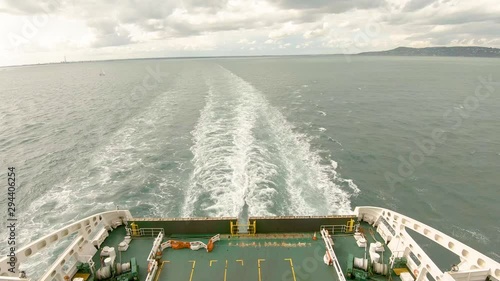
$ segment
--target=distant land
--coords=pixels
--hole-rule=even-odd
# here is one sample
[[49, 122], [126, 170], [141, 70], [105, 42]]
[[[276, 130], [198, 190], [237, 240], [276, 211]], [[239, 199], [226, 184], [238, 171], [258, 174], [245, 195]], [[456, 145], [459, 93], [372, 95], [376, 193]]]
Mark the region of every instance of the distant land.
[[473, 47], [457, 46], [455, 47], [432, 47], [420, 48], [400, 47], [390, 50], [384, 51], [368, 52], [364, 52], [356, 55], [382, 56], [442, 56], [465, 57], [500, 57], [500, 48], [482, 47]]
[[[470, 46], [472, 47], [460, 46], [455, 46], [451, 47], [431, 47], [421, 48], [399, 47], [391, 50], [381, 51], [364, 52], [350, 55], [378, 56], [442, 56], [465, 57], [489, 57], [500, 58], [500, 48], [484, 47]], [[198, 58], [236, 58], [259, 57], [277, 57], [282, 56], [286, 57], [301, 56], [335, 56], [346, 55], [344, 54], [323, 54], [320, 53], [316, 54], [293, 54], [281, 55], [277, 54], [269, 55], [245, 55], [223, 56], [196, 56], [174, 57], [155, 57], [133, 58], [119, 58], [113, 59], [93, 60], [71, 61], [65, 61], [53, 62], [37, 63], [14, 65], [0, 65], [0, 70], [10, 67], [19, 67], [43, 65], [74, 63], [97, 62], [119, 61], [126, 60], [139, 60], [162, 59], [175, 59]]]

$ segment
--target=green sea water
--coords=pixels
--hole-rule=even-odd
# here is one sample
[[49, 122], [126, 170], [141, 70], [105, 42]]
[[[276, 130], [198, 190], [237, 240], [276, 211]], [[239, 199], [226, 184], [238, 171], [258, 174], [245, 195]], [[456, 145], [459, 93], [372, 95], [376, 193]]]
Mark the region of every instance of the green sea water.
[[[287, 57], [131, 60], [0, 68], [0, 156], [5, 184], [7, 167], [16, 166], [18, 191], [16, 198], [19, 242], [26, 243], [79, 218], [117, 207], [130, 209], [134, 216], [163, 217], [276, 215], [321, 215], [350, 213], [355, 206], [370, 205], [390, 208], [430, 225], [499, 261], [500, 257], [499, 192], [500, 173], [500, 59], [468, 58], [306, 56]], [[1, 192], [0, 204], [7, 205], [6, 192]], [[6, 221], [7, 212], [1, 212], [1, 220]], [[0, 235], [7, 236], [3, 228]]]

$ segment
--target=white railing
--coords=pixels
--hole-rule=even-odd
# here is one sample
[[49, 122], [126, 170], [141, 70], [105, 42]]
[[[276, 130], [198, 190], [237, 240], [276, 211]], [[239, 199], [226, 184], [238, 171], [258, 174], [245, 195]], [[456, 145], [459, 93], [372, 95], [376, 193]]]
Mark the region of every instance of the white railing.
[[164, 229], [162, 228], [141, 228], [139, 229], [140, 233], [140, 236], [146, 236], [153, 237], [159, 235], [161, 232], [163, 235]]
[[146, 281], [152, 281], [154, 278], [156, 274], [158, 268], [158, 264], [156, 260], [151, 260], [153, 261], [149, 261], [148, 266], [148, 274], [146, 278]]
[[[152, 237], [156, 236], [160, 233], [163, 233], [165, 229], [161, 228], [140, 228], [139, 231], [139, 235], [135, 235], [137, 236], [146, 237]], [[134, 233], [134, 231], [130, 228], [126, 228], [127, 233]]]
[[155, 258], [156, 253], [162, 249], [160, 248], [163, 238], [163, 230], [164, 229], [160, 228], [161, 230], [158, 234], [158, 235], [155, 239], [151, 250], [149, 255], [148, 256], [147, 260], [148, 264], [148, 274], [146, 278], [146, 281], [151, 281], [155, 277], [157, 269], [158, 269], [158, 264]]
[[151, 250], [149, 255], [148, 256], [147, 260], [149, 261], [151, 260], [155, 260], [155, 257], [156, 253], [160, 248], [161, 242], [162, 244], [163, 235], [163, 231], [158, 234], [158, 235], [155, 239]]
[[[8, 263], [10, 258], [7, 256], [0, 258], [0, 271], [2, 275], [5, 274], [2, 278], [6, 278], [10, 280], [21, 280], [17, 277], [19, 274], [19, 265], [33, 258], [37, 258], [35, 254], [43, 250], [52, 245], [58, 244], [62, 241], [72, 238], [71, 235], [77, 233], [70, 245], [72, 247], [66, 249], [57, 261], [46, 268], [51, 270], [49, 275], [45, 274], [46, 278], [39, 279], [40, 281], [53, 280], [62, 280], [66, 274], [63, 268], [66, 263], [72, 257], [77, 258], [78, 255], [93, 255], [96, 250], [89, 240], [92, 233], [98, 233], [103, 228], [112, 228], [120, 223], [129, 221], [133, 218], [128, 210], [116, 210], [96, 214], [72, 223], [32, 242], [27, 245], [20, 248], [15, 252], [16, 263], [14, 269], [15, 273], [8, 271], [11, 267]], [[74, 264], [69, 270], [71, 273], [77, 269]]]
[[[385, 220], [386, 223], [380, 224], [377, 230], [384, 239], [392, 253], [397, 253], [396, 256], [400, 257], [403, 255], [408, 258], [410, 252], [414, 254], [420, 262], [419, 267], [414, 264], [410, 264], [411, 271], [415, 273], [415, 277], [417, 281], [421, 281], [427, 279], [425, 275], [428, 273], [437, 281], [449, 280], [457, 281], [453, 276], [458, 276], [457, 272], [467, 273], [472, 272], [476, 273], [485, 270], [489, 276], [496, 280], [500, 280], [500, 264], [492, 259], [451, 237], [427, 225], [409, 217], [385, 208], [366, 206], [364, 207], [356, 207], [355, 212], [358, 219], [373, 223]], [[431, 240], [460, 257], [461, 262], [458, 266], [459, 270], [456, 272], [442, 272], [435, 263], [415, 241], [405, 229], [410, 229], [423, 236]], [[395, 232], [391, 233], [392, 228]]]
[[332, 233], [332, 235], [338, 233], [346, 233], [346, 226], [344, 225], [321, 225], [320, 228], [320, 232], [322, 229], [326, 229], [329, 233]]
[[345, 277], [343, 273], [337, 258], [333, 249], [333, 243], [332, 239], [330, 235], [326, 229], [321, 229], [321, 234], [323, 239], [325, 243], [326, 248], [330, 257], [332, 260], [333, 265], [340, 281], [346, 281]]

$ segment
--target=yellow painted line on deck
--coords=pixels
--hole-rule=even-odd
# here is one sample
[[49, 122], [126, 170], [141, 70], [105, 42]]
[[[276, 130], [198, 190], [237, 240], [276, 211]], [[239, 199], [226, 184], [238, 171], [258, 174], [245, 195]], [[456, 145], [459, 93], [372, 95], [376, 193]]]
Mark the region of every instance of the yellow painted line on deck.
[[156, 274], [155, 281], [158, 281], [160, 275], [162, 270], [165, 263], [169, 263], [171, 261], [163, 261], [162, 260], [161, 265], [157, 273]]
[[288, 258], [283, 260], [288, 260], [290, 263], [291, 268], [294, 281], [296, 281], [296, 278], [294, 270], [293, 262], [291, 258]]
[[226, 281], [227, 274], [228, 260], [226, 260], [224, 274], [224, 281]]
[[258, 273], [259, 281], [261, 281], [261, 269], [260, 265], [261, 261], [265, 261], [265, 259], [258, 259]]
[[210, 260], [210, 267], [213, 265], [211, 264], [217, 262], [217, 260], [216, 260]]
[[193, 273], [194, 275], [194, 270], [196, 262], [195, 260], [192, 260], [188, 262], [194, 263], [192, 264], [192, 268], [190, 276], [189, 281], [192, 281]]
[[244, 261], [240, 259], [235, 261], [237, 262], [241, 262], [242, 267], [244, 265]]
[[162, 270], [165, 263], [169, 263], [171, 261], [163, 261], [162, 260], [161, 265], [157, 273], [156, 274], [155, 281], [158, 281], [160, 275]]

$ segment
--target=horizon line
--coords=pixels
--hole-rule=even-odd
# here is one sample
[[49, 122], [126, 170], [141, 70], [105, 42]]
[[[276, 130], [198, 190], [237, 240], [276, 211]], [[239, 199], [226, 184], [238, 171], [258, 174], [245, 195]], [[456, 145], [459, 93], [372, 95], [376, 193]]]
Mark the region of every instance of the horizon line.
[[131, 60], [165, 59], [193, 59], [216, 58], [237, 58], [260, 57], [276, 57], [311, 56], [344, 56], [359, 55], [365, 53], [373, 53], [384, 52], [394, 50], [400, 48], [424, 49], [429, 48], [481, 48], [500, 49], [495, 47], [475, 46], [443, 46], [421, 47], [419, 48], [415, 47], [411, 47], [399, 46], [394, 48], [386, 50], [378, 51], [367, 51], [355, 53], [322, 53], [300, 54], [279, 54], [247, 55], [219, 55], [209, 56], [211, 55], [203, 56], [175, 56], [153, 57], [127, 58], [106, 59], [98, 60], [66, 61], [66, 56], [64, 56], [65, 60], [63, 61], [55, 62], [35, 63], [7, 65], [0, 66], [0, 68], [14, 67], [37, 66], [43, 65], [62, 64], [75, 63], [98, 62], [118, 61]]

